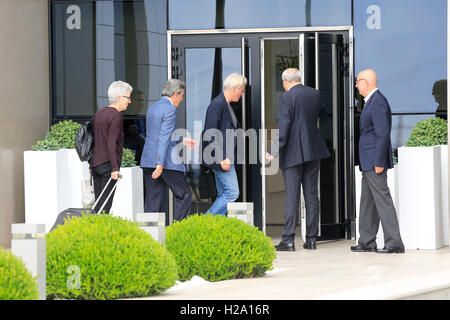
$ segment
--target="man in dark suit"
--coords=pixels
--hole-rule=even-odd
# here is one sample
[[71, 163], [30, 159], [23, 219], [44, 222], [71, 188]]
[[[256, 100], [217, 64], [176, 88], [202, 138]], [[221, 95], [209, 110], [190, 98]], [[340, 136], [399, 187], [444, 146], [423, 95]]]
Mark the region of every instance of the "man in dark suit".
[[278, 102], [278, 121], [279, 139], [272, 146], [271, 151], [265, 155], [268, 160], [273, 160], [279, 154], [279, 165], [283, 172], [286, 193], [285, 208], [284, 229], [281, 241], [276, 247], [278, 251], [295, 251], [294, 241], [295, 231], [298, 221], [300, 190], [300, 185], [303, 185], [306, 209], [306, 241], [303, 247], [312, 250], [316, 249], [316, 240], [318, 233], [319, 214], [318, 177], [320, 165], [320, 159], [327, 158], [330, 154], [317, 126], [318, 116], [326, 116], [326, 111], [321, 99], [319, 91], [301, 84], [301, 75], [299, 69], [289, 68], [282, 73], [283, 86], [286, 92], [280, 95]]
[[[359, 151], [360, 169], [362, 173], [361, 196], [360, 206], [359, 229], [360, 236], [357, 246], [352, 246], [351, 250], [357, 252], [404, 253], [404, 246], [401, 238], [395, 209], [387, 183], [387, 169], [393, 168], [391, 141], [390, 137], [392, 121], [391, 111], [388, 101], [377, 88], [377, 76], [373, 70], [367, 69], [358, 74], [356, 84], [359, 94], [364, 97], [365, 104], [360, 116], [360, 130]], [[378, 231], [380, 220], [383, 228], [385, 248], [377, 250], [376, 243], [376, 235]]]
[[229, 102], [238, 102], [243, 95], [247, 81], [245, 77], [236, 73], [232, 73], [224, 80], [223, 87], [223, 92], [213, 99], [208, 107], [205, 120], [204, 130], [202, 134], [202, 154], [203, 164], [212, 170], [216, 181], [217, 197], [214, 203], [207, 211], [214, 215], [218, 214], [223, 215], [227, 215], [227, 203], [235, 201], [239, 196], [239, 187], [235, 168], [236, 158], [237, 141], [236, 136], [232, 134], [227, 136], [227, 131], [232, 133], [240, 127], [233, 109]]
[[146, 137], [140, 165], [143, 170], [146, 189], [146, 195], [144, 205], [144, 212], [159, 212], [162, 199], [167, 185], [174, 194], [175, 200], [174, 220], [179, 221], [188, 217], [190, 213], [192, 196], [184, 173], [186, 168], [175, 152], [179, 142], [193, 150], [198, 143], [194, 140], [190, 138], [183, 138], [176, 141], [172, 141], [172, 135], [176, 127], [176, 111], [178, 107], [183, 99], [185, 85], [182, 81], [175, 79], [169, 79], [164, 85], [162, 91], [162, 96], [159, 101], [150, 106], [147, 112], [146, 123]]

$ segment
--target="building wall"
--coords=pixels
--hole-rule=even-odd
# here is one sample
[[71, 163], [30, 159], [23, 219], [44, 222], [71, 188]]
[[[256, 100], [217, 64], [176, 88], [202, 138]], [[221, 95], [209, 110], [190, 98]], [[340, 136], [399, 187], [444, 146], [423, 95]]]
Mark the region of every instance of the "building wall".
[[0, 189], [0, 246], [10, 248], [11, 223], [24, 223], [24, 202], [23, 151], [29, 149], [38, 139], [42, 139], [49, 127], [49, 73], [48, 32], [48, 0], [1, 0], [0, 5], [0, 64], [1, 68], [0, 85], [2, 92], [0, 100], [0, 169], [2, 167]]

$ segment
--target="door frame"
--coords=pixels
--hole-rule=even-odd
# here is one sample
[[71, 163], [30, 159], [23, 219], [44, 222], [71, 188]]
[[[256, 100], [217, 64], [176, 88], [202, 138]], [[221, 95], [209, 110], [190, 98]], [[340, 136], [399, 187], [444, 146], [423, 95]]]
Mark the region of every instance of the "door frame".
[[[348, 158], [344, 165], [344, 184], [349, 187], [345, 189], [345, 199], [344, 203], [346, 220], [354, 224], [355, 214], [354, 162], [354, 110], [355, 106], [354, 99], [354, 33], [353, 26], [332, 26], [328, 27], [302, 27], [280, 28], [258, 28], [236, 29], [175, 30], [167, 30], [167, 76], [169, 80], [172, 75], [172, 36], [181, 35], [211, 35], [240, 34], [244, 37], [248, 34], [268, 34], [267, 37], [262, 37], [262, 39], [274, 38], [271, 34], [280, 34], [280, 40], [283, 33], [300, 33], [339, 32], [348, 32], [349, 57], [348, 94], [348, 121], [346, 133], [349, 145], [348, 151], [345, 154], [343, 159]], [[266, 199], [265, 190], [265, 177], [264, 170], [261, 171], [262, 213], [262, 230], [266, 233], [266, 220], [265, 203]], [[169, 190], [169, 221], [173, 222], [173, 194]], [[260, 153], [265, 150], [264, 144], [266, 139], [261, 139], [260, 146]], [[265, 84], [261, 83], [261, 95], [263, 92]], [[263, 116], [264, 107], [262, 102], [261, 110]], [[263, 125], [264, 120], [262, 116], [261, 125]], [[259, 50], [264, 50], [260, 46]], [[351, 238], [348, 233], [347, 238]]]

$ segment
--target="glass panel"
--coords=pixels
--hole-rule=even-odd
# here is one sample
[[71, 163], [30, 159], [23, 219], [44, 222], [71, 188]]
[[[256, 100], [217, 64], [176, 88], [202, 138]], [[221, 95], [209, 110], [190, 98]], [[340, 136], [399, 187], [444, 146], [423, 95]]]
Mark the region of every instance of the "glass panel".
[[393, 113], [436, 112], [437, 109], [446, 111], [447, 107], [446, 96], [436, 97], [440, 87], [446, 86], [447, 54], [447, 14], [447, 0], [441, 0], [428, 1], [418, 0], [374, 1], [370, 0], [359, 0], [354, 2], [355, 36], [355, 56], [356, 76], [359, 71], [369, 67], [375, 70], [378, 76], [378, 86], [389, 101]]
[[243, 1], [239, 0], [169, 0], [169, 15], [170, 29], [202, 29], [227, 28], [259, 28], [282, 27], [323, 26], [351, 25], [352, 0], [344, 0], [250, 0]]
[[[271, 138], [271, 129], [277, 129], [278, 113], [278, 98], [284, 91], [281, 78], [283, 70], [290, 67], [299, 68], [299, 43], [298, 39], [292, 39], [290, 40], [265, 40], [264, 43], [264, 100], [265, 112], [264, 119], [267, 132], [266, 150], [270, 149], [272, 143]], [[284, 219], [284, 211], [283, 211], [285, 199], [285, 186], [281, 169], [274, 175], [265, 175], [266, 195], [266, 228], [268, 235], [279, 236], [282, 234]]]
[[109, 104], [107, 91], [111, 81], [120, 80], [128, 82], [134, 89], [131, 103], [124, 115], [144, 117], [149, 104], [157, 101], [161, 95], [162, 86], [167, 79], [166, 2], [158, 0], [142, 0], [138, 1], [106, 1], [86, 2], [74, 1], [52, 2], [53, 54], [53, 66], [54, 106], [57, 117], [91, 116], [97, 110]]
[[[228, 74], [235, 72], [240, 73], [241, 67], [241, 48], [206, 48], [204, 49], [186, 49], [186, 95], [185, 99], [186, 107], [186, 128], [193, 138], [200, 142], [200, 137], [203, 127], [207, 108], [212, 98], [216, 97], [222, 90], [222, 83]], [[193, 201], [192, 202], [192, 213], [205, 212], [212, 204], [216, 196], [214, 176], [212, 172], [207, 172], [204, 167], [197, 164], [189, 164], [187, 168], [187, 172], [188, 182], [191, 187]], [[195, 151], [190, 154], [195, 163], [199, 163], [199, 152]], [[235, 108], [237, 117], [239, 118], [239, 112]]]

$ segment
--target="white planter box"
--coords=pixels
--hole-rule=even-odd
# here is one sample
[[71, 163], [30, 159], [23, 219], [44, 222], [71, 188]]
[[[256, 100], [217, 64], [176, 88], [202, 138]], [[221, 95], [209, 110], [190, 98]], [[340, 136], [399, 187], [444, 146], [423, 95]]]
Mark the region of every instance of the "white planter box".
[[122, 177], [116, 189], [112, 205], [110, 212], [112, 215], [121, 217], [127, 220], [134, 221], [136, 220], [136, 213], [144, 212], [143, 183], [143, 172], [141, 168], [136, 166], [137, 167], [120, 168], [120, 172]]
[[60, 150], [64, 155], [67, 160], [63, 162], [64, 170], [64, 189], [66, 190], [66, 194], [69, 207], [78, 208], [83, 208], [82, 196], [81, 181], [90, 179], [89, 172], [89, 166], [88, 162], [81, 162], [75, 149], [62, 149]]
[[153, 239], [163, 244], [165, 240], [165, 212], [153, 212], [151, 213], [136, 213], [136, 221], [143, 230], [152, 236]]
[[449, 240], [450, 218], [449, 206], [448, 197], [448, 184], [449, 180], [448, 171], [448, 145], [441, 145], [441, 181], [442, 185], [441, 187], [442, 195], [441, 193], [442, 201], [442, 213], [443, 239], [444, 245], [450, 245]]
[[[399, 213], [398, 196], [399, 192], [398, 183], [398, 163], [392, 169], [388, 169], [387, 174], [387, 182], [390, 192], [396, 211], [398, 220], [399, 218]], [[359, 169], [359, 166], [355, 166], [355, 192], [356, 200], [355, 198], [356, 208], [356, 216], [355, 220], [356, 226], [356, 244], [358, 244], [359, 234], [359, 215], [360, 207], [361, 189], [361, 185], [362, 173]], [[377, 248], [384, 248], [384, 235], [381, 223], [380, 221], [379, 229], [376, 238]]]
[[399, 190], [400, 230], [404, 244], [406, 249], [437, 249], [443, 246], [442, 227], [441, 173], [441, 161], [440, 146], [432, 147], [401, 147], [398, 149], [399, 169]]
[[65, 168], [64, 162], [65, 158], [65, 154], [60, 150], [56, 151], [24, 151], [24, 182], [25, 204], [25, 222], [28, 224], [45, 224], [47, 233], [55, 222], [58, 213], [66, 209], [68, 204], [66, 193], [63, 187], [65, 182], [63, 176]]
[[85, 162], [80, 161], [75, 149], [63, 149], [55, 151], [24, 151], [24, 174], [25, 196], [25, 222], [28, 224], [45, 224], [47, 233], [53, 225], [58, 214], [62, 211], [68, 208], [83, 208], [82, 201], [81, 181], [84, 179], [89, 179], [89, 165]]
[[251, 225], [254, 225], [254, 216], [253, 212], [254, 208], [252, 202], [234, 202], [230, 203], [227, 203], [227, 216], [229, 217], [236, 218], [245, 222]]

